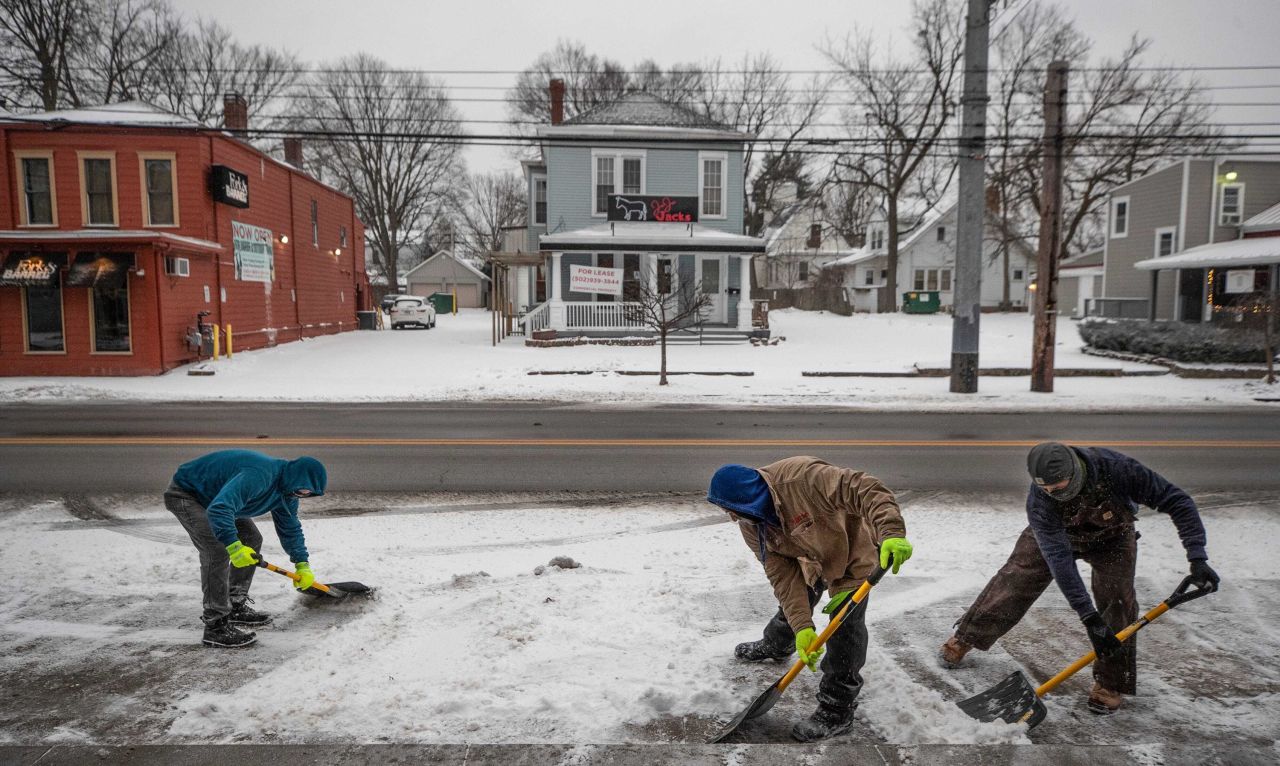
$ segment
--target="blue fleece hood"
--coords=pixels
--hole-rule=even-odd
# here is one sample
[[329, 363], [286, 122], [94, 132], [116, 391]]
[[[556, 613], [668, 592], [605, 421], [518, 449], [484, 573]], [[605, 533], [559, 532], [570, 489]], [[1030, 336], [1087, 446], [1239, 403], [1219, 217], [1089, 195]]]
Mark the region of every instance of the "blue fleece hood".
[[739, 464], [728, 464], [722, 466], [713, 474], [707, 496], [708, 501], [720, 507], [756, 522], [777, 527], [779, 523], [768, 485], [758, 470]]
[[309, 456], [305, 456], [289, 461], [283, 468], [280, 474], [279, 488], [282, 494], [288, 495], [299, 490], [309, 490], [313, 497], [323, 496], [327, 484], [327, 473], [325, 468], [319, 460]]

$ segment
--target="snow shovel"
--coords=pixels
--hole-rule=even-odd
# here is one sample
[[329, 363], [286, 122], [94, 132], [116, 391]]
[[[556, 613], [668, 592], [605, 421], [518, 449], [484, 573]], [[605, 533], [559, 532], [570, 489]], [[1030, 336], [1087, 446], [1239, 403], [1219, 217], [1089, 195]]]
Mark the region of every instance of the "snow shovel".
[[[708, 744], [720, 743], [736, 731], [743, 722], [762, 716], [772, 708], [786, 689], [799, 674], [805, 666], [804, 660], [798, 660], [783, 677], [758, 697], [744, 710], [733, 719], [715, 736], [708, 740]], [[866, 597], [872, 587], [877, 584], [886, 573], [886, 569], [879, 566], [875, 569], [817, 637], [809, 650], [811, 652], [821, 648], [839, 628], [850, 611]]]
[[[1018, 670], [987, 691], [956, 703], [966, 714], [982, 722], [989, 722], [999, 719], [1011, 724], [1026, 723], [1030, 730], [1046, 719], [1047, 709], [1042, 700], [1045, 695], [1080, 670], [1092, 663], [1096, 658], [1096, 652], [1089, 652], [1040, 686], [1035, 688], [1024, 673]], [[1214, 592], [1215, 586], [1205, 585], [1189, 590], [1193, 579], [1187, 576], [1170, 597], [1115, 635], [1122, 642], [1169, 610], [1187, 602]]]
[[[374, 591], [370, 587], [358, 582], [348, 582], [332, 583], [327, 585], [316, 581], [309, 587], [299, 592], [312, 596], [327, 596], [334, 599], [340, 600], [352, 595], [371, 595]], [[259, 559], [257, 566], [285, 576], [295, 581], [300, 579], [296, 573]]]

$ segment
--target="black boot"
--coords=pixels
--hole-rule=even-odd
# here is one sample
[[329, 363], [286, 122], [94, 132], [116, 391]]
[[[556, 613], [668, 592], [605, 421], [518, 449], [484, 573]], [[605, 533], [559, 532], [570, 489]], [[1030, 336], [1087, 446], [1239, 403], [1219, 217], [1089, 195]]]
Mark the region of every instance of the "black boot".
[[269, 624], [273, 619], [269, 614], [257, 611], [249, 607], [248, 603], [253, 603], [251, 599], [246, 599], [246, 601], [232, 604], [232, 610], [227, 619], [233, 625], [261, 626]]
[[774, 645], [764, 639], [758, 641], [742, 643], [735, 647], [735, 658], [749, 662], [760, 662], [768, 660], [781, 661], [789, 659], [795, 650], [793, 645], [779, 646]]
[[217, 622], [206, 625], [203, 636], [202, 643], [208, 646], [224, 648], [237, 648], [252, 645], [256, 640], [256, 633], [242, 630], [231, 624], [227, 617]]
[[808, 742], [830, 738], [845, 733], [852, 728], [856, 706], [842, 710], [820, 704], [814, 713], [808, 718], [795, 724], [792, 729], [792, 737], [801, 742]]

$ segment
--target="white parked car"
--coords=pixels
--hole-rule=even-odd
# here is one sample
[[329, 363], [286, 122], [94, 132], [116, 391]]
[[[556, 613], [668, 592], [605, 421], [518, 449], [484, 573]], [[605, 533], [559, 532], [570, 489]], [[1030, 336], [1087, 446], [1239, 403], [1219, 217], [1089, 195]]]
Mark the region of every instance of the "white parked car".
[[407, 326], [415, 326], [429, 329], [436, 326], [436, 312], [434, 306], [427, 298], [418, 296], [403, 296], [395, 300], [390, 309], [390, 323], [392, 330]]

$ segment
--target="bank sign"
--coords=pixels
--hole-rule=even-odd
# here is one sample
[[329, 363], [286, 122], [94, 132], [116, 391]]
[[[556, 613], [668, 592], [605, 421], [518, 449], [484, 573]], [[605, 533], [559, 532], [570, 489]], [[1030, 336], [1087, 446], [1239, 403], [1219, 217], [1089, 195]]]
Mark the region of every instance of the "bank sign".
[[210, 188], [214, 201], [239, 208], [249, 208], [249, 179], [247, 175], [222, 165], [215, 165], [211, 167], [210, 182]]
[[690, 223], [698, 221], [698, 197], [692, 197], [661, 195], [617, 194], [608, 196], [607, 211], [607, 221]]
[[234, 257], [235, 279], [268, 283], [273, 282], [274, 270], [273, 237], [272, 230], [232, 221], [231, 225]]

